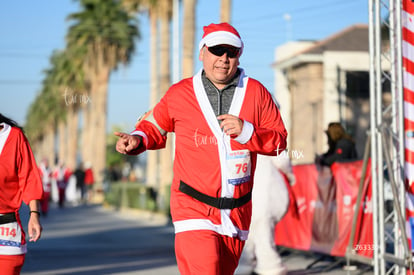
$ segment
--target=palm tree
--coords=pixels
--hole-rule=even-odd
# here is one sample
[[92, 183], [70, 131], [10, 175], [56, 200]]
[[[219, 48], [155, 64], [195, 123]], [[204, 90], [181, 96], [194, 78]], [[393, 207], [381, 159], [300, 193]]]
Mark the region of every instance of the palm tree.
[[[147, 8], [150, 16], [151, 36], [150, 46], [151, 52], [151, 80], [150, 103], [151, 108], [155, 105], [168, 89], [171, 84], [170, 61], [170, 24], [172, 13], [172, 0], [148, 0], [140, 2], [143, 6]], [[172, 139], [170, 133], [169, 135], [166, 148], [159, 152], [147, 152], [148, 157], [147, 162], [147, 184], [158, 187], [160, 196], [160, 200], [158, 203], [161, 209], [165, 209], [166, 205], [165, 201], [166, 197], [166, 186], [171, 184], [173, 172]], [[124, 0], [125, 4], [133, 7], [136, 0]], [[160, 40], [158, 44], [158, 29], [157, 24], [159, 19], [160, 23]], [[158, 46], [160, 51], [159, 59], [157, 58]]]
[[37, 159], [46, 158], [50, 163], [54, 163], [56, 147], [54, 147], [56, 134], [57, 122], [63, 118], [65, 114], [60, 111], [59, 104], [60, 104], [58, 96], [52, 80], [53, 75], [53, 71], [46, 71], [46, 77], [43, 81], [42, 89], [35, 99], [35, 101], [29, 106], [29, 110], [26, 119], [25, 131], [33, 144], [33, 150]]
[[[98, 184], [102, 183], [102, 173], [105, 167], [105, 161], [107, 109], [107, 104], [108, 84], [111, 71], [117, 68], [120, 63], [126, 64], [130, 62], [131, 56], [135, 49], [134, 40], [139, 37], [139, 32], [134, 18], [128, 14], [116, 0], [101, 1], [97, 0], [79, 0], [82, 7], [81, 12], [70, 14], [67, 18], [74, 23], [69, 29], [67, 36], [67, 47], [70, 49], [83, 49], [85, 53], [82, 59], [84, 60], [83, 66], [85, 74], [85, 78], [89, 81], [90, 85], [89, 97], [90, 101], [84, 110], [85, 114], [84, 120], [85, 124], [83, 130], [87, 137], [85, 140], [87, 143], [83, 145], [83, 151], [90, 149], [86, 156], [90, 159], [83, 159], [91, 162], [96, 173], [96, 180]], [[101, 189], [101, 184], [97, 188]]]
[[[156, 104], [160, 98], [169, 88], [171, 75], [170, 70], [170, 24], [172, 9], [172, 0], [149, 0], [145, 1], [133, 0], [123, 0], [124, 5], [130, 10], [137, 9], [138, 4], [142, 4], [148, 11], [150, 19], [151, 35], [150, 45], [151, 59], [150, 69], [151, 75], [150, 109]], [[160, 151], [151, 151], [147, 152], [147, 184], [158, 187], [161, 195], [164, 196], [165, 187], [171, 183], [172, 177], [172, 144], [170, 135], [166, 149]], [[194, 71], [195, 14], [196, 0], [184, 0], [183, 45], [183, 77], [190, 77]], [[158, 20], [161, 20], [160, 43], [160, 59], [158, 59], [158, 26], [157, 28]], [[163, 202], [159, 202], [163, 208], [165, 206]], [[159, 183], [158, 179], [158, 175], [162, 176]]]
[[[57, 110], [61, 111], [61, 115], [56, 120], [56, 133], [54, 133], [58, 136], [57, 149], [57, 157], [59, 161], [67, 163], [68, 153], [68, 144], [66, 140], [68, 138], [66, 132], [66, 120], [68, 119], [67, 110], [64, 106], [65, 97], [60, 97], [60, 91], [63, 85], [60, 82], [61, 77], [66, 73], [63, 69], [62, 63], [64, 62], [65, 56], [62, 51], [54, 51], [51, 56], [50, 60], [51, 66], [46, 72], [48, 81], [44, 82], [44, 88], [55, 91], [54, 92], [55, 99], [57, 104], [56, 109]], [[55, 161], [49, 163], [53, 164]]]
[[[28, 135], [35, 141], [35, 146], [34, 151], [42, 158], [46, 157], [50, 163], [54, 163], [56, 151], [58, 150], [58, 159], [69, 165], [72, 169], [76, 163], [77, 141], [77, 121], [78, 123], [77, 111], [79, 104], [71, 98], [67, 98], [67, 90], [69, 86], [75, 89], [81, 89], [84, 85], [80, 63], [75, 63], [74, 55], [65, 51], [56, 51], [51, 55], [50, 62], [50, 67], [44, 71], [45, 77], [42, 83], [42, 89], [36, 99], [32, 104], [29, 110], [27, 122]], [[58, 148], [54, 148], [57, 134], [59, 138]]]
[[[168, 89], [171, 83], [170, 80], [171, 76], [170, 71], [170, 33], [169, 31], [172, 12], [172, 4], [171, 0], [150, 0], [141, 2], [148, 11], [150, 19], [150, 30], [151, 34], [150, 47], [151, 61], [150, 68], [151, 74], [150, 109], [158, 102], [161, 97]], [[158, 188], [159, 193], [158, 202], [160, 209], [164, 210], [166, 207], [166, 187], [172, 182], [172, 145], [170, 133], [165, 150], [159, 151], [151, 151], [147, 152], [147, 184]], [[133, 8], [138, 0], [124, 0], [125, 5]], [[161, 20], [160, 43], [158, 44], [158, 20]], [[158, 45], [160, 50], [160, 57], [158, 60]]]
[[60, 121], [58, 126], [59, 134], [59, 160], [64, 162], [70, 169], [74, 170], [76, 166], [78, 147], [78, 139], [79, 135], [78, 131], [79, 119], [79, 113], [81, 106], [88, 103], [85, 99], [86, 91], [88, 86], [86, 81], [85, 81], [83, 69], [83, 61], [79, 58], [83, 56], [83, 52], [66, 49], [66, 50], [55, 53], [56, 59], [54, 65], [58, 73], [56, 74], [55, 79], [57, 90], [59, 91], [61, 102], [62, 100], [67, 115], [64, 120]]
[[[150, 23], [150, 98], [149, 107], [151, 110], [160, 99], [158, 73], [159, 69], [158, 62], [159, 62], [158, 57], [158, 10], [157, 6], [158, 0], [123, 0], [122, 2], [126, 10], [131, 13], [146, 11], [148, 12]], [[158, 177], [159, 175], [160, 153], [158, 150], [149, 150], [147, 153], [146, 180], [146, 184], [155, 188], [159, 187]]]

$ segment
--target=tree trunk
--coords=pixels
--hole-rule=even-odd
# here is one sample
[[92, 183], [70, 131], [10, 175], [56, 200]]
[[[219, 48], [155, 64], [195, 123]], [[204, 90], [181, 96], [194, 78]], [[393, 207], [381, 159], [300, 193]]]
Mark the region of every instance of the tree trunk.
[[231, 7], [232, 1], [230, 0], [221, 0], [221, 10], [220, 8], [221, 13], [220, 18], [221, 22], [226, 22], [231, 23]]
[[182, 72], [184, 78], [191, 77], [194, 73], [194, 54], [195, 32], [195, 16], [196, 0], [184, 0], [183, 3], [184, 7], [183, 30], [183, 49]]
[[89, 102], [91, 110], [90, 115], [90, 123], [89, 127], [91, 128], [90, 136], [88, 137], [89, 141], [91, 161], [94, 172], [95, 185], [94, 189], [97, 191], [98, 195], [102, 190], [103, 173], [105, 168], [106, 160], [106, 138], [107, 130], [106, 132], [107, 112], [107, 98], [109, 74], [109, 69], [105, 67], [101, 67], [99, 73], [91, 84], [91, 101]]
[[86, 104], [82, 109], [82, 129], [81, 138], [82, 142], [81, 147], [81, 158], [83, 163], [91, 162], [92, 157], [91, 152], [91, 146], [90, 148], [91, 142], [92, 131], [91, 128], [91, 114], [92, 110], [91, 108], [91, 104]]
[[51, 126], [45, 129], [45, 132], [42, 140], [41, 151], [41, 159], [42, 159], [46, 158], [49, 162], [52, 167], [54, 166], [55, 162], [55, 143], [56, 131], [55, 127]]
[[[67, 144], [66, 125], [65, 120], [60, 120], [58, 123], [58, 160], [61, 161], [65, 161], [65, 157], [67, 156]], [[51, 163], [53, 162], [48, 162]]]
[[66, 121], [67, 121], [67, 149], [65, 161], [67, 167], [73, 172], [76, 168], [77, 161], [78, 143], [78, 132], [79, 118], [78, 111], [73, 108], [69, 108]]
[[37, 162], [38, 163], [40, 163], [42, 157], [41, 154], [40, 150], [41, 146], [41, 141], [38, 140], [38, 138], [32, 138], [34, 139], [30, 139], [29, 141], [32, 151]]
[[[150, 69], [151, 73], [150, 88], [150, 109], [152, 109], [159, 100], [159, 94], [158, 69], [157, 46], [158, 42], [157, 35], [158, 37], [157, 24], [158, 17], [157, 19], [156, 13], [150, 11], [150, 50]], [[158, 180], [159, 156], [160, 152], [157, 150], [148, 150], [147, 153], [147, 162], [146, 181], [147, 185], [154, 187], [159, 187]]]
[[[161, 96], [163, 96], [169, 88], [171, 84], [170, 77], [170, 22], [169, 11], [166, 7], [161, 10], [161, 31], [160, 35], [161, 39], [160, 47], [160, 86]], [[168, 134], [166, 148], [160, 151], [161, 159], [161, 169], [160, 174], [161, 178], [160, 187], [160, 195], [161, 195], [159, 203], [161, 209], [165, 210], [167, 206], [166, 203], [166, 186], [170, 185], [172, 181], [173, 175], [173, 159], [172, 140], [173, 138], [171, 134]]]

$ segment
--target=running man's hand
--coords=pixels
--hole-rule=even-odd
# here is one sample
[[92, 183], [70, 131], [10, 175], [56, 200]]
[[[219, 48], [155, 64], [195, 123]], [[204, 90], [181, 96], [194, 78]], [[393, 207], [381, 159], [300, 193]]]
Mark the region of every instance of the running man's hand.
[[39, 214], [37, 213], [30, 213], [30, 219], [29, 217], [28, 227], [29, 241], [34, 242], [36, 242], [41, 237], [42, 227], [39, 220]]
[[223, 132], [229, 135], [236, 137], [240, 135], [242, 131], [243, 127], [243, 121], [239, 118], [236, 116], [228, 114], [224, 114], [217, 117], [218, 120], [222, 120], [220, 126], [223, 130]]
[[127, 154], [140, 146], [142, 142], [142, 137], [137, 135], [132, 135], [124, 133], [119, 132], [115, 132], [114, 134], [119, 137], [119, 138], [116, 144], [116, 149], [119, 153], [126, 154]]

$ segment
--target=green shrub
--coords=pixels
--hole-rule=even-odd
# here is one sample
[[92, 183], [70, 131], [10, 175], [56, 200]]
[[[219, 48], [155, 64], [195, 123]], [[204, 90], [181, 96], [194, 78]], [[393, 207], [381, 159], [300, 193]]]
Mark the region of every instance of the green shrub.
[[[140, 183], [132, 182], [115, 182], [110, 184], [108, 190], [105, 194], [105, 202], [108, 204], [117, 208], [129, 208], [146, 210], [154, 212], [158, 210], [156, 199], [156, 193], [152, 188]], [[168, 198], [169, 196], [169, 190], [168, 192]], [[169, 197], [168, 202], [169, 204]]]

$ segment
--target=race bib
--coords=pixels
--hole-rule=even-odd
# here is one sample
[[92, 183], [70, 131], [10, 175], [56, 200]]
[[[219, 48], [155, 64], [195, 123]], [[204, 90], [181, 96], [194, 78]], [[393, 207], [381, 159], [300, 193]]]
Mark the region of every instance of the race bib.
[[239, 150], [237, 151], [231, 151], [227, 153], [226, 159], [227, 163], [227, 167], [228, 183], [234, 185], [238, 185], [250, 181], [251, 171], [251, 167], [250, 150]]
[[17, 222], [10, 222], [12, 223], [2, 224], [0, 226], [0, 245], [5, 246], [19, 247], [21, 246], [22, 234], [21, 228]]

